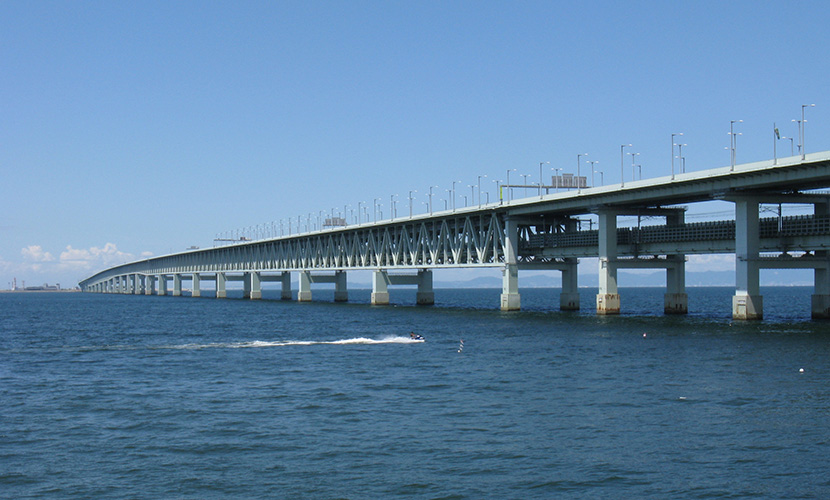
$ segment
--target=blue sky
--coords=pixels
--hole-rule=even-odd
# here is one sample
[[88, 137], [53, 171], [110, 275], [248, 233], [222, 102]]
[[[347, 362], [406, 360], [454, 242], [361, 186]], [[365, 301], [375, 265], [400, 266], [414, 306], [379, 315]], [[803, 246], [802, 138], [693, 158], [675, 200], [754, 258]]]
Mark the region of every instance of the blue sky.
[[390, 194], [399, 194], [398, 212], [406, 210], [408, 190], [418, 190], [415, 208], [422, 211], [430, 184], [443, 196], [454, 180], [460, 194], [485, 173], [491, 193], [510, 167], [536, 181], [540, 161], [574, 172], [577, 153], [589, 153], [608, 183], [619, 182], [619, 147], [631, 142], [647, 178], [670, 172], [671, 132], [682, 132], [689, 171], [728, 165], [729, 120], [739, 120], [738, 163], [772, 158], [772, 123], [786, 136], [796, 136], [802, 103], [818, 105], [807, 110], [806, 147], [809, 153], [830, 149], [830, 62], [826, 55], [830, 7], [824, 2], [393, 2], [32, 2], [0, 2], [0, 200], [0, 289], [12, 281], [74, 283], [102, 267], [141, 257], [208, 245], [222, 231], [365, 203], [379, 197], [387, 214]]

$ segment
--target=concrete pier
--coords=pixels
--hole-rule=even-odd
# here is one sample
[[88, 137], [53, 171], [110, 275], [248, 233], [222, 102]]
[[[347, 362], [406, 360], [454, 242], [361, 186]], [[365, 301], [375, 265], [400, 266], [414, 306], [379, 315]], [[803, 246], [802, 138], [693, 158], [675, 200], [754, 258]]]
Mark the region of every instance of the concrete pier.
[[260, 273], [258, 272], [245, 272], [243, 278], [243, 298], [254, 300], [258, 300], [262, 298], [261, 288]]
[[300, 302], [309, 302], [312, 300], [311, 283], [311, 273], [308, 271], [301, 271], [299, 274], [299, 287], [297, 301]]
[[759, 267], [759, 201], [751, 197], [738, 197], [733, 199], [735, 206], [736, 290], [733, 300], [732, 317], [738, 320], [759, 320], [763, 318], [763, 299], [760, 293]]
[[191, 297], [201, 297], [201, 277], [198, 273], [194, 273], [192, 276]]
[[226, 283], [227, 279], [226, 278], [226, 274], [221, 272], [217, 272], [216, 277], [216, 298], [227, 298]]
[[373, 272], [372, 279], [372, 285], [373, 285], [371, 297], [371, 305], [389, 305], [389, 294], [388, 290], [389, 282], [389, 277], [387, 272], [383, 270], [377, 270]]
[[172, 274], [173, 282], [173, 291], [172, 293], [174, 297], [182, 296], [182, 278], [181, 274]]
[[596, 302], [597, 314], [604, 315], [615, 315], [620, 313], [620, 298], [617, 285], [617, 230], [616, 212], [604, 210], [598, 212], [599, 224], [598, 236], [599, 278], [599, 289]]
[[505, 225], [504, 266], [502, 269], [502, 279], [503, 283], [502, 293], [500, 297], [500, 309], [503, 311], [511, 311], [520, 310], [521, 306], [521, 301], [518, 289], [518, 241], [519, 237], [518, 230], [518, 221], [514, 218], [506, 218]]
[[562, 284], [560, 298], [560, 310], [567, 311], [574, 311], [580, 309], [580, 299], [578, 291], [578, 279], [577, 270], [578, 262], [576, 258], [565, 259], [566, 267], [561, 270], [561, 278]]

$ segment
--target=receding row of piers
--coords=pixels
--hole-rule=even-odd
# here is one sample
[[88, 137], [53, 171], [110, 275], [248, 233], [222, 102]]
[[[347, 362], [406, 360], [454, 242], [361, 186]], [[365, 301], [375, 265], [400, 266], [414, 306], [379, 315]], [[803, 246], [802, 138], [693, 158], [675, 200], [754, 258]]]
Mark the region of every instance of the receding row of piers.
[[[190, 281], [191, 297], [200, 297], [202, 293], [202, 281], [215, 282], [215, 298], [227, 298], [227, 282], [242, 281], [243, 298], [256, 300], [262, 298], [262, 282], [281, 282], [281, 300], [292, 300], [293, 296], [291, 276], [291, 271], [272, 274], [254, 271], [247, 271], [240, 274], [226, 273], [178, 273], [151, 275], [137, 273], [117, 276], [89, 287], [89, 291], [101, 293], [114, 293], [144, 295], [162, 295], [182, 296], [183, 282]], [[373, 288], [371, 299], [373, 305], [389, 305], [389, 294], [388, 287], [392, 285], [417, 285], [416, 301], [418, 305], [434, 305], [433, 275], [431, 270], [423, 269], [414, 274], [391, 274], [384, 270], [373, 271]], [[347, 275], [345, 271], [340, 270], [332, 273], [313, 273], [309, 271], [299, 271], [299, 287], [296, 298], [300, 302], [308, 302], [312, 300], [311, 284], [326, 283], [335, 284], [334, 302], [348, 302]]]

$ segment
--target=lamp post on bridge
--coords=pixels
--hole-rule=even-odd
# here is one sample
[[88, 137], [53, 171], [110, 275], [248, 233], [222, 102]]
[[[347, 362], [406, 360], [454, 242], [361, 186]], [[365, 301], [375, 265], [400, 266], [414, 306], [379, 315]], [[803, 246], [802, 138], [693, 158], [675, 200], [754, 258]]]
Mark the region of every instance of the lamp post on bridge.
[[487, 177], [487, 175], [478, 175], [477, 177], [478, 191], [478, 195], [479, 207], [481, 207], [481, 178], [483, 177]]
[[679, 142], [678, 147], [678, 157], [680, 164], [681, 173], [685, 173], [685, 159], [682, 154], [682, 147], [687, 146], [687, 144], [680, 144]]
[[429, 192], [428, 196], [429, 202], [428, 207], [429, 205], [429, 212], [431, 216], [433, 213], [433, 209], [432, 198], [433, 194], [432, 189], [439, 187], [437, 186], [430, 186], [429, 188]]
[[541, 200], [542, 198], [543, 175], [542, 170], [543, 172], [543, 165], [546, 164], [550, 164], [549, 160], [544, 162], [540, 162], [539, 167], [540, 180], [539, 183], [539, 196]]
[[802, 105], [801, 135], [800, 141], [801, 143], [802, 160], [806, 159], [805, 136], [805, 126], [806, 122], [805, 115], [805, 111], [806, 107], [815, 107], [815, 104], [809, 104], [807, 105]]
[[598, 161], [589, 160], [587, 161], [591, 166], [591, 173], [592, 179], [591, 177], [592, 182], [591, 187], [595, 187], [595, 179], [594, 175], [595, 171], [595, 164], [600, 162]]
[[581, 162], [580, 160], [581, 156], [588, 156], [588, 152], [583, 154], [577, 154], [577, 175], [576, 179], [577, 187], [577, 194], [581, 193], [581, 187], [580, 174]]
[[520, 175], [523, 179], [524, 192], [525, 196], [526, 198], [527, 196], [527, 178], [531, 175], [529, 174], [520, 174]]
[[390, 195], [390, 220], [394, 220], [394, 219], [396, 215], [396, 200], [393, 198], [399, 195], [397, 194], [394, 194]]
[[412, 218], [413, 214], [413, 199], [412, 194], [418, 190], [410, 190], [409, 193], [409, 217]]
[[676, 147], [675, 138], [677, 136], [683, 136], [683, 133], [672, 133], [671, 136], [671, 178], [673, 181], [675, 177], [674, 158], [675, 158], [674, 151], [675, 145]]
[[497, 189], [497, 194], [499, 198], [499, 204], [502, 204], [503, 200], [502, 193], [501, 180], [495, 179], [491, 180], [495, 183], [496, 183]]
[[[471, 205], [475, 203], [475, 185], [468, 185], [468, 186], [471, 190], [470, 205], [471, 203]], [[465, 208], [467, 206], [466, 202], [465, 204]]]
[[729, 133], [730, 137], [731, 159], [730, 171], [734, 171], [734, 169], [736, 162], [737, 135], [741, 135], [740, 133], [736, 134], [734, 132], [733, 127], [735, 123], [742, 123], [743, 120], [730, 120], [730, 131]]
[[637, 152], [635, 153], [630, 152], [626, 154], [632, 155], [631, 156], [632, 160], [632, 181], [636, 181], [635, 170], [635, 157], [641, 154]]
[[551, 169], [554, 171], [555, 177], [555, 189], [557, 193], [561, 183], [560, 181], [561, 179], [559, 172], [563, 170], [563, 169], [559, 167], [555, 167]]
[[456, 204], [455, 187], [455, 183], [459, 183], [462, 181], [452, 181], [452, 201], [451, 206], [452, 204], [452, 210], [455, 211], [456, 209]]
[[514, 169], [507, 169], [507, 173], [506, 177], [507, 179], [506, 183], [507, 191], [507, 203], [509, 204], [512, 200], [510, 183], [509, 176], [511, 171], [516, 171], [515, 167]]
[[624, 187], [624, 164], [623, 166], [624, 160], [624, 148], [627, 147], [632, 147], [632, 144], [622, 144], [621, 147], [621, 188]]
[[359, 226], [361, 223], [361, 205], [365, 202], [360, 201], [359, 203], [358, 201], [358, 215], [357, 222]]

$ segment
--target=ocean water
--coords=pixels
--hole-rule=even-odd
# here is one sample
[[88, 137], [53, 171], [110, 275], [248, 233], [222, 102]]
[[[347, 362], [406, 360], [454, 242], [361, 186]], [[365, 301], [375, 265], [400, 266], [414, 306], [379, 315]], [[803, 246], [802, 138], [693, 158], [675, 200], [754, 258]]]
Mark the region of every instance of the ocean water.
[[[331, 290], [314, 290], [314, 303], [81, 294], [0, 294], [0, 497], [82, 499], [349, 498], [523, 499], [532, 498], [830, 498], [830, 322], [809, 320], [809, 288], [764, 288], [765, 321], [748, 323], [731, 321], [731, 288], [689, 289], [689, 316], [662, 316], [662, 289], [622, 289], [622, 316], [598, 318], [593, 311], [595, 290], [582, 289], [582, 312], [558, 312], [558, 289], [522, 289], [523, 312], [498, 312], [498, 290], [437, 290], [435, 307], [415, 307], [414, 291], [392, 290], [392, 306], [371, 307], [367, 290], [350, 290], [350, 304], [333, 304]], [[426, 342], [411, 342], [410, 331], [425, 335]]]

